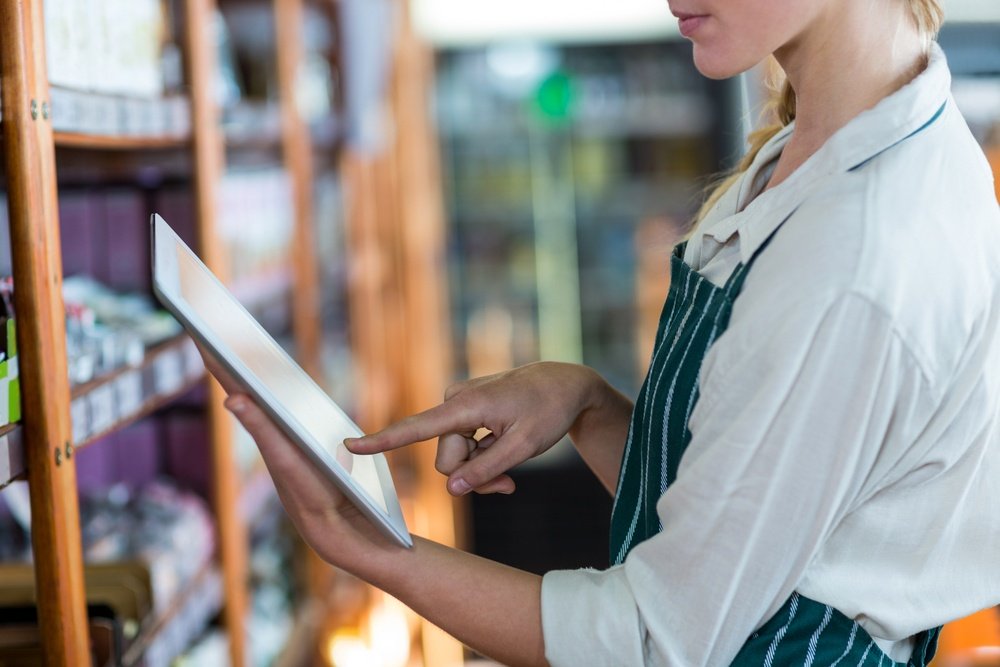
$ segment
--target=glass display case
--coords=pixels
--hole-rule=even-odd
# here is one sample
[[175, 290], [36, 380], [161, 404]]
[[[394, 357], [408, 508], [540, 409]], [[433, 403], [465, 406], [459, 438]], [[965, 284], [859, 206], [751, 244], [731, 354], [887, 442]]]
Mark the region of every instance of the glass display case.
[[641, 229], [655, 227], [677, 238], [698, 206], [708, 179], [738, 153], [741, 134], [729, 110], [740, 107], [735, 83], [708, 81], [695, 72], [687, 43], [668, 41], [659, 43], [593, 46], [551, 46], [524, 44], [440, 52], [438, 63], [437, 106], [452, 243], [450, 258], [458, 373], [476, 376], [541, 359], [583, 362], [598, 369], [623, 391], [637, 391], [645, 361], [636, 359], [638, 238]]
[[[582, 45], [514, 44], [438, 51], [436, 100], [450, 241], [449, 261], [456, 374], [460, 377], [481, 376], [538, 360], [574, 361], [594, 367], [621, 391], [634, 396], [642, 382], [667, 286], [670, 250], [685, 230], [713, 177], [739, 155], [742, 145], [739, 81], [715, 82], [700, 76], [692, 65], [690, 45], [675, 38], [645, 43]], [[611, 498], [564, 442], [513, 472], [519, 490], [511, 497], [473, 496], [471, 503], [472, 544], [477, 552], [533, 571], [607, 563], [606, 540]]]

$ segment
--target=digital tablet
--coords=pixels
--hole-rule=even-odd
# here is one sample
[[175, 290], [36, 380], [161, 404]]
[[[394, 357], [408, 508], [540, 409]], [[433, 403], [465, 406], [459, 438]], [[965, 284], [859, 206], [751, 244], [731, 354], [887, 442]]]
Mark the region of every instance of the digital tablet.
[[345, 438], [362, 436], [362, 431], [274, 340], [176, 234], [160, 216], [154, 214], [151, 220], [153, 283], [155, 295], [198, 342], [221, 363], [271, 417], [292, 442], [301, 448], [321, 471], [385, 534], [400, 545], [412, 546], [384, 454], [354, 455], [342, 445]]

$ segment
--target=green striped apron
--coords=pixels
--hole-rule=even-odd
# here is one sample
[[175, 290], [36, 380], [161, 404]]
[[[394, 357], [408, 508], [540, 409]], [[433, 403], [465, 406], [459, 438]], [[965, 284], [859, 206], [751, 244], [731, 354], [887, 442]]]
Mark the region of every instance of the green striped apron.
[[[740, 264], [722, 287], [717, 287], [683, 262], [683, 246], [678, 246], [672, 259], [669, 293], [658, 326], [651, 365], [635, 405], [621, 467], [611, 522], [610, 555], [612, 564], [620, 564], [635, 545], [663, 530], [656, 512], [656, 503], [675, 479], [680, 460], [692, 437], [687, 424], [698, 397], [698, 378], [703, 359], [712, 343], [727, 329], [732, 307], [754, 262], [769, 243], [769, 238], [746, 264]], [[749, 637], [731, 665], [773, 667], [778, 666], [925, 667], [935, 652], [939, 628], [920, 633], [909, 663], [894, 663], [859, 624], [827, 605], [793, 594], [775, 615]]]

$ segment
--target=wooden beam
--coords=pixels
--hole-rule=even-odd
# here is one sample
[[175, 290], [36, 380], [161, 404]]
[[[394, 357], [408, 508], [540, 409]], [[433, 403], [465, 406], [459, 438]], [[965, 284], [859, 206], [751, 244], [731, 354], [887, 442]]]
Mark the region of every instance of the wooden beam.
[[32, 514], [32, 538], [38, 606], [46, 664], [76, 666], [90, 663], [75, 467], [71, 438], [61, 260], [54, 148], [50, 116], [44, 41], [44, 16], [41, 0], [6, 0], [0, 3], [0, 88], [2, 92], [3, 131], [10, 218], [25, 445]]
[[[395, 129], [395, 176], [397, 205], [395, 231], [398, 246], [405, 336], [401, 342], [405, 347], [405, 412], [412, 413], [429, 408], [441, 401], [452, 374], [451, 355], [450, 316], [447, 296], [446, 227], [440, 171], [438, 140], [430, 112], [430, 98], [434, 77], [432, 52], [415, 34], [409, 14], [409, 3], [400, 1], [400, 29], [396, 36], [391, 93], [391, 104]], [[453, 498], [446, 490], [443, 477], [435, 470], [435, 446], [427, 444], [412, 449], [417, 476], [416, 490], [424, 519], [423, 534], [438, 542], [460, 547], [464, 541], [465, 502]], [[425, 664], [463, 664], [463, 647], [457, 640], [425, 620], [421, 626], [422, 650]]]
[[384, 293], [389, 287], [387, 259], [378, 234], [378, 193], [377, 172], [371, 159], [345, 151], [340, 162], [344, 193], [347, 254], [349, 265], [349, 319], [351, 345], [358, 378], [363, 378], [358, 387], [358, 405], [359, 425], [368, 433], [384, 427], [390, 422], [394, 403], [394, 389], [390, 369], [385, 362], [384, 351], [387, 347], [385, 322], [387, 318]]
[[[217, 231], [218, 184], [223, 175], [225, 158], [220, 112], [215, 100], [214, 90], [216, 73], [215, 42], [211, 32], [215, 3], [211, 0], [185, 0], [185, 20], [188, 63], [188, 79], [191, 89], [194, 166], [194, 180], [199, 249], [202, 260], [224, 283], [229, 274], [222, 242]], [[248, 610], [247, 553], [249, 548], [246, 527], [238, 509], [240, 481], [233, 451], [232, 419], [223, 406], [224, 392], [214, 380], [209, 380], [208, 418], [212, 445], [213, 501], [217, 525], [225, 595], [224, 620], [229, 638], [231, 664], [235, 667], [246, 665], [246, 635], [245, 618]]]
[[295, 276], [292, 305], [293, 329], [299, 362], [314, 379], [321, 380], [321, 331], [318, 269], [316, 252], [313, 210], [313, 172], [311, 143], [309, 129], [300, 112], [297, 101], [297, 88], [303, 57], [303, 15], [302, 0], [274, 0], [276, 39], [276, 53], [284, 164], [292, 180], [294, 233], [292, 252], [293, 269]]

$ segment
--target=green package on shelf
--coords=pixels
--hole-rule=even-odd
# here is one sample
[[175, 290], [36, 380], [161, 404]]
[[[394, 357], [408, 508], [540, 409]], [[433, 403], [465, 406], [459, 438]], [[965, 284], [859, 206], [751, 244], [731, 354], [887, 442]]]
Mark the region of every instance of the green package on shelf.
[[15, 323], [14, 318], [7, 318], [5, 327], [6, 333], [6, 352], [3, 359], [0, 363], [0, 426], [20, 421], [21, 417], [21, 404]]

